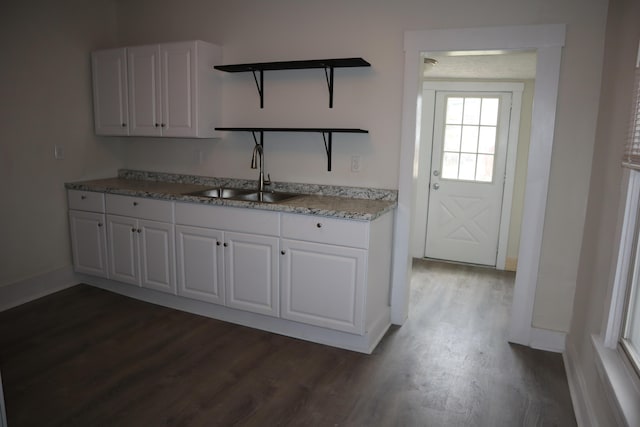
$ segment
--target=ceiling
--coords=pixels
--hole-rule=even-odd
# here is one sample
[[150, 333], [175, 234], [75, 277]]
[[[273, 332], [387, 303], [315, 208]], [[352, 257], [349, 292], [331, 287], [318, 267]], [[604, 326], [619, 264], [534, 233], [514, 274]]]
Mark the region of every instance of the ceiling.
[[493, 52], [444, 52], [426, 53], [424, 58], [431, 58], [439, 61], [434, 66], [425, 65], [424, 77], [429, 79], [434, 78], [439, 79], [443, 78], [470, 79], [535, 79], [536, 59], [536, 53], [527, 51], [507, 52], [491, 51]]

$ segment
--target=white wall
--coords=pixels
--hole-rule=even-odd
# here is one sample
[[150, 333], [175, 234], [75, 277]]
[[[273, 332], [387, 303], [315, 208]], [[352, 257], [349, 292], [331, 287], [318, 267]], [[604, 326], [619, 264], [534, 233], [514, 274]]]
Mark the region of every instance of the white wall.
[[[110, 0], [99, 0], [88, 2], [70, 0], [51, 2], [43, 0], [26, 2], [10, 0], [3, 2], [0, 17], [0, 50], [2, 57], [0, 72], [0, 195], [2, 202], [0, 214], [0, 287], [69, 266], [71, 262], [69, 245], [64, 182], [92, 176], [112, 175], [122, 163], [118, 140], [101, 140], [93, 136], [89, 51], [113, 43], [116, 36], [116, 8]], [[54, 144], [60, 144], [65, 150], [65, 160], [54, 160]]]
[[640, 4], [635, 0], [616, 0], [611, 2], [609, 11], [602, 91], [593, 159], [594, 165], [591, 177], [587, 214], [584, 229], [584, 239], [580, 255], [575, 304], [570, 333], [567, 342], [567, 353], [582, 384], [582, 392], [594, 418], [591, 425], [609, 426], [615, 423], [604, 392], [605, 387], [597, 373], [594, 352], [590, 335], [603, 332], [606, 319], [615, 269], [620, 221], [624, 199], [622, 170], [620, 166], [623, 146], [627, 137], [628, 122], [631, 112], [634, 67], [640, 36]]
[[[120, 43], [131, 44], [198, 38], [221, 44], [224, 48], [224, 63], [316, 58], [362, 56], [373, 64], [373, 68], [337, 71], [335, 109], [328, 109], [324, 76], [321, 71], [293, 71], [269, 73], [266, 77], [265, 110], [259, 110], [253, 78], [250, 74], [225, 75], [223, 125], [318, 126], [343, 126], [369, 129], [369, 136], [338, 136], [335, 143], [334, 172], [326, 173], [320, 135], [276, 135], [268, 137], [266, 143], [267, 168], [275, 180], [397, 188], [403, 68], [402, 40], [404, 30], [560, 23], [569, 24], [563, 59], [549, 198], [543, 241], [543, 250], [533, 323], [537, 328], [568, 331], [572, 307], [585, 212], [598, 103], [607, 0], [496, 0], [490, 3], [465, 0], [453, 3], [446, 0], [419, 1], [407, 0], [393, 2], [364, 0], [308, 2], [289, 0], [260, 1], [256, 0], [130, 0], [119, 2], [118, 16]], [[223, 140], [201, 141], [163, 141], [140, 138], [127, 142], [125, 160], [127, 167], [248, 178], [256, 176], [249, 168], [251, 141], [249, 134], [229, 134]], [[349, 172], [349, 161], [352, 154], [362, 155], [363, 172]], [[205, 160], [202, 165], [197, 164], [197, 150], [203, 150]]]

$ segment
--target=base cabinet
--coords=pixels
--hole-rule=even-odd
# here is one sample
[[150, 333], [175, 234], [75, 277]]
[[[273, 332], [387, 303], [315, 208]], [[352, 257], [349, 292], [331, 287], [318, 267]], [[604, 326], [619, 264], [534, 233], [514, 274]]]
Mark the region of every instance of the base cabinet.
[[105, 216], [103, 213], [87, 212], [71, 210], [69, 213], [69, 219], [74, 268], [76, 272], [84, 273], [104, 278], [108, 278], [106, 237]]
[[364, 334], [364, 308], [366, 265], [366, 250], [308, 242], [282, 239], [282, 281], [282, 317], [286, 319], [357, 334]]
[[114, 215], [107, 215], [107, 223], [110, 259], [109, 272], [112, 279], [131, 284], [161, 291], [175, 294], [176, 290], [174, 272], [174, 228], [173, 224], [138, 219]]

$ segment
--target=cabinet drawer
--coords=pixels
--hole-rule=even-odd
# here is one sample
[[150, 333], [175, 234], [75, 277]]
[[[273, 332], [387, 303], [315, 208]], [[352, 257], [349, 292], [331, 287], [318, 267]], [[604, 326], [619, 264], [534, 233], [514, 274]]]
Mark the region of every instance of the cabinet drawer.
[[169, 201], [164, 201], [138, 197], [124, 196], [120, 195], [106, 194], [106, 213], [139, 218], [172, 223], [174, 220], [174, 203]]
[[76, 210], [97, 212], [104, 213], [105, 211], [105, 199], [103, 193], [74, 190], [68, 190], [67, 194], [68, 196], [68, 206], [70, 210]]
[[308, 215], [290, 214], [282, 214], [282, 237], [286, 238], [338, 245], [362, 248], [368, 248], [369, 223], [363, 221], [347, 220]]
[[185, 203], [176, 203], [176, 223], [184, 225], [218, 229], [223, 230], [266, 235], [279, 236], [280, 232], [280, 226], [279, 213], [252, 209], [248, 208], [238, 208], [219, 206], [210, 206]]

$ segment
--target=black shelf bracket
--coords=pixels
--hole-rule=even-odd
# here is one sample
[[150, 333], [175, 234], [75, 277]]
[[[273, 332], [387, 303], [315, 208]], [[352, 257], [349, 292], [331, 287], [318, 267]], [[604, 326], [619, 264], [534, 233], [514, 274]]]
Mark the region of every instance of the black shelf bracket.
[[329, 131], [323, 131], [322, 134], [324, 141], [325, 149], [327, 156], [327, 171], [331, 171], [332, 165], [332, 136], [333, 132]]
[[321, 133], [323, 137], [325, 150], [327, 157], [327, 170], [332, 171], [332, 149], [333, 133], [354, 133], [365, 134], [369, 132], [366, 130], [355, 128], [286, 128], [264, 127], [217, 127], [216, 130], [223, 131], [238, 131], [251, 132], [255, 143], [264, 147], [264, 132], [296, 132], [317, 133]]
[[[264, 108], [264, 74], [262, 69], [258, 69], [260, 70], [252, 70], [253, 77], [256, 84], [260, 99], [260, 108]], [[259, 73], [259, 81], [256, 75], [256, 71], [260, 72]]]
[[328, 87], [329, 95], [329, 108], [333, 108], [334, 78], [334, 67], [332, 66], [328, 66], [324, 68], [325, 75]]

